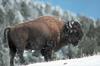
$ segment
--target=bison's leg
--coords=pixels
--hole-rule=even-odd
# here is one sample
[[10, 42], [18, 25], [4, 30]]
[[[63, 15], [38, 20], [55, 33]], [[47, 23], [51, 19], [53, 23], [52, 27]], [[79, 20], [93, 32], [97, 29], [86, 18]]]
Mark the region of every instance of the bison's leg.
[[14, 66], [14, 58], [16, 54], [16, 50], [17, 52], [16, 48], [11, 40], [8, 40], [9, 48], [10, 60], [10, 66]]
[[53, 58], [51, 58], [52, 51], [51, 51], [47, 49], [43, 48], [42, 50], [41, 48], [41, 53], [44, 57], [45, 61], [49, 61]]
[[10, 48], [10, 66], [14, 66], [14, 58], [16, 53], [16, 49], [14, 48], [15, 49]]
[[47, 53], [44, 57], [46, 61], [51, 61], [52, 59], [52, 50], [48, 50], [50, 51], [47, 51]]
[[41, 53], [44, 57], [45, 61], [49, 61], [52, 60], [52, 53], [53, 47], [54, 47], [52, 43], [50, 43], [52, 42], [48, 43], [41, 49]]
[[23, 49], [19, 49], [18, 48], [17, 53], [20, 59], [20, 63], [22, 64], [26, 63], [25, 62], [23, 55], [24, 51]]

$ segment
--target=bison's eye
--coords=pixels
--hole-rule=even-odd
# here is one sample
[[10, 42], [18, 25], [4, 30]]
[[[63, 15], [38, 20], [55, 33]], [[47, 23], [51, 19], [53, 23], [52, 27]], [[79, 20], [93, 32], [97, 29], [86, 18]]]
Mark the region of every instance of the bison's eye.
[[66, 33], [70, 32], [69, 31], [66, 27], [63, 32]]

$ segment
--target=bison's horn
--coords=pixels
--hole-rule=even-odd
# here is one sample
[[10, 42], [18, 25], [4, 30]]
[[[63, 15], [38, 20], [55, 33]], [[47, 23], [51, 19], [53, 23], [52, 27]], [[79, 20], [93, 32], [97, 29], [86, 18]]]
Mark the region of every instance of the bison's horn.
[[68, 22], [69, 29], [70, 28], [72, 28], [72, 26], [70, 22]]

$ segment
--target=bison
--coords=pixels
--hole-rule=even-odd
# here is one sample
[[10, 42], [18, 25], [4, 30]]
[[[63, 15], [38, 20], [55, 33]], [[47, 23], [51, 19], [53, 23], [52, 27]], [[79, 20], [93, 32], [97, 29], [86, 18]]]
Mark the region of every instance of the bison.
[[81, 27], [79, 23], [74, 21], [70, 22], [64, 22], [59, 20], [54, 17], [50, 16], [44, 16], [40, 17], [34, 20], [22, 23], [14, 26], [8, 27], [4, 30], [4, 36], [6, 41], [6, 37], [7, 38], [10, 51], [10, 65], [13, 66], [14, 66], [14, 61], [13, 63], [16, 52], [20, 58], [22, 64], [24, 61], [23, 54], [24, 50], [39, 50], [44, 57], [46, 61], [53, 59], [51, 58], [52, 50], [56, 51], [60, 49], [62, 47], [68, 44], [68, 43], [72, 43], [73, 45], [77, 45], [79, 41], [79, 39], [80, 41], [83, 35], [83, 31], [82, 33]]

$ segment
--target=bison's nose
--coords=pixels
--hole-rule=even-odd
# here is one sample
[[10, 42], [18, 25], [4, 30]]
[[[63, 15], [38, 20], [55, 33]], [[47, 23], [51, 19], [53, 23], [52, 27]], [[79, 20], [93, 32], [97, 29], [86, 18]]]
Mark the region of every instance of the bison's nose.
[[77, 41], [73, 43], [73, 46], [77, 46], [78, 45], [78, 41]]

